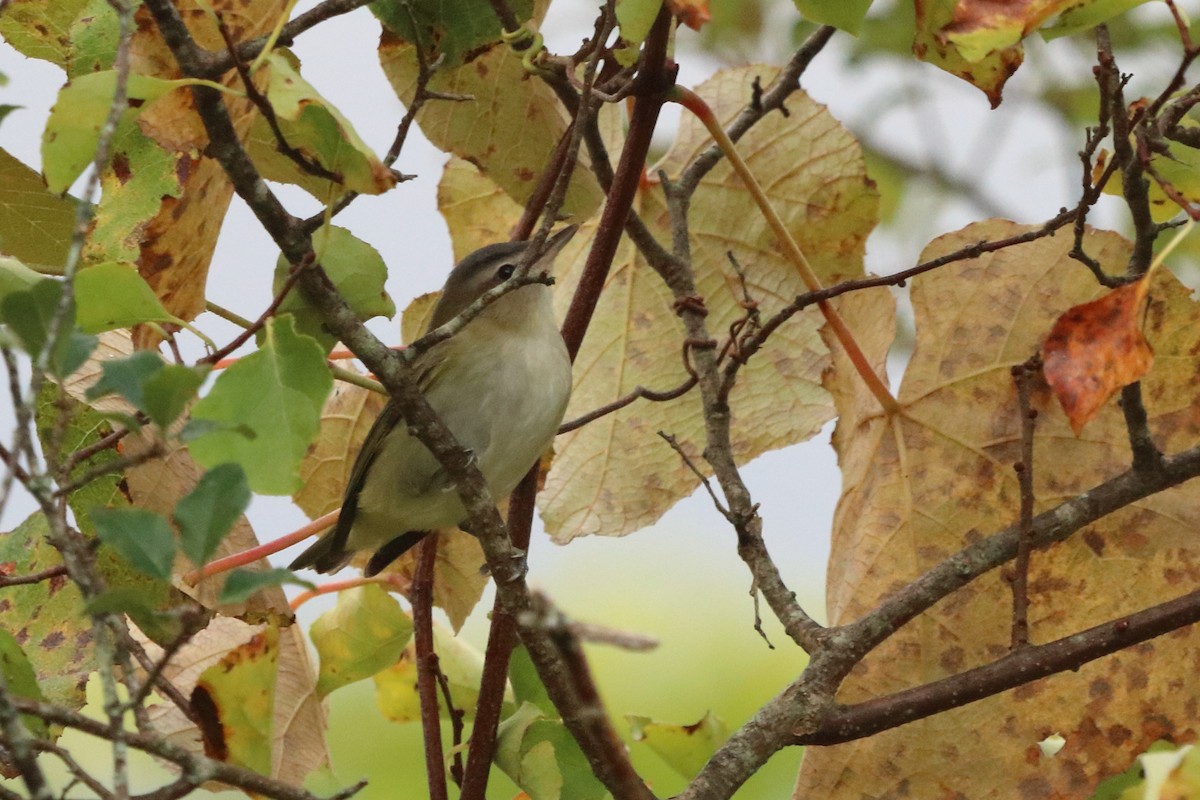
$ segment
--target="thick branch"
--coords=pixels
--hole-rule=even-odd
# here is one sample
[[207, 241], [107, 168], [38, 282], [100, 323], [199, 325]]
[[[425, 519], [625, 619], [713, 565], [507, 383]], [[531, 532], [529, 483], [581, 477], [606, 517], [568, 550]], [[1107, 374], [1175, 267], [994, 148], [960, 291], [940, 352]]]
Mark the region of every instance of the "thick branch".
[[1200, 621], [1200, 590], [1126, 617], [1111, 620], [1079, 633], [1040, 646], [1026, 646], [990, 664], [925, 685], [847, 707], [840, 707], [813, 732], [793, 739], [795, 745], [829, 745], [861, 738], [982, 699], [1056, 673], [1075, 669], [1091, 661]]

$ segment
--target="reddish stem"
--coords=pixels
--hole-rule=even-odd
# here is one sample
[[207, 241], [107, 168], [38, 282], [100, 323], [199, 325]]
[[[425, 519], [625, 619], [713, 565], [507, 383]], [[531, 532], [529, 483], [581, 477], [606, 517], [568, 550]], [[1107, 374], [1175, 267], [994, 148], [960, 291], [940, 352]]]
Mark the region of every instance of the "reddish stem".
[[250, 549], [210, 562], [198, 570], [194, 570], [185, 574], [182, 579], [189, 585], [194, 585], [202, 579], [253, 563], [268, 556], [281, 551], [332, 526], [337, 520], [340, 513], [340, 508], [314, 520], [292, 533]]
[[401, 578], [393, 572], [369, 577], [361, 576], [344, 580], [327, 582], [319, 585], [314, 589], [304, 591], [291, 600], [290, 607], [294, 612], [306, 602], [321, 595], [334, 593], [364, 585], [375, 583], [388, 585], [400, 591], [405, 586]]
[[438, 657], [434, 648], [432, 614], [432, 599], [434, 574], [439, 536], [433, 535], [425, 538], [418, 546], [417, 563], [412, 586], [411, 596], [414, 630], [414, 646], [417, 671], [417, 687], [425, 748], [425, 760], [430, 800], [448, 800], [448, 790], [441, 734], [441, 725], [438, 701]]

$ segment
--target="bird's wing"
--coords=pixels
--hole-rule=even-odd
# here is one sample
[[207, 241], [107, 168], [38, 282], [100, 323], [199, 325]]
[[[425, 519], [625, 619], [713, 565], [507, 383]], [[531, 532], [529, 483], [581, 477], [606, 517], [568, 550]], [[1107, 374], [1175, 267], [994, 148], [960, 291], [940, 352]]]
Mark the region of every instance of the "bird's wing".
[[[341, 511], [333, 531], [319, 539], [291, 563], [290, 569], [312, 567], [322, 573], [333, 571], [345, 565], [352, 553], [346, 550], [346, 544], [355, 519], [360, 494], [371, 466], [381, 450], [388, 434], [403, 421], [403, 414], [395, 400], [390, 400], [373, 423], [356, 458], [345, 489]], [[416, 372], [418, 387], [426, 393], [436, 382], [441, 371], [439, 367], [445, 360], [445, 345], [450, 344], [451, 339], [423, 353], [414, 360], [413, 367]]]

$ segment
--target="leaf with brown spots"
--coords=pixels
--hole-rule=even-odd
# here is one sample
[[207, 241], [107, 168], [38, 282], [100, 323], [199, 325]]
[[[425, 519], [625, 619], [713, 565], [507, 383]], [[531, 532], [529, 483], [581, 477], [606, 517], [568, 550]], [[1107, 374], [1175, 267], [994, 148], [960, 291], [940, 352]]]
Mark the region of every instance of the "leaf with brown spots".
[[265, 775], [271, 775], [271, 750], [275, 679], [278, 662], [279, 629], [274, 626], [269, 626], [245, 643], [229, 651], [215, 664], [203, 672], [192, 691], [190, 698], [192, 709], [198, 720], [203, 739], [205, 754], [212, 758], [245, 767]]
[[89, 0], [13, 0], [5, 4], [0, 15], [0, 38], [25, 56], [47, 60], [63, 67], [67, 66], [72, 48], [70, 29], [78, 14], [87, 4]]
[[648, 717], [627, 715], [626, 718], [630, 724], [630, 735], [633, 741], [644, 743], [678, 773], [690, 781], [697, 774], [712, 755], [729, 737], [728, 727], [722, 719], [708, 710], [703, 717], [695, 723], [684, 725], [655, 721]]
[[[76, 586], [65, 575], [36, 583], [6, 587], [0, 595], [0, 625], [24, 650], [34, 668], [38, 683], [48, 701], [74, 709], [82, 708], [85, 700], [84, 690], [90, 673], [94, 668], [90, 618], [84, 613], [82, 597]], [[44, 516], [39, 513], [28, 518], [12, 531], [0, 535], [0, 573], [15, 576], [32, 574], [62, 564], [61, 556], [48, 540], [49, 529]]]
[[1070, 309], [1056, 321], [1042, 349], [1045, 378], [1059, 400], [1077, 436], [1116, 390], [1136, 381], [1149, 370], [1153, 361], [1153, 352], [1141, 329], [1143, 312], [1150, 281], [1144, 276], [1139, 280], [1116, 289], [1099, 299]]
[[[898, 395], [902, 412], [886, 419], [838, 352], [829, 385], [842, 414], [834, 440], [843, 473], [843, 493], [835, 517], [827, 594], [830, 624], [847, 623], [972, 540], [1014, 524], [1020, 511], [1014, 463], [1020, 458], [1020, 428], [1011, 369], [1039, 350], [1041, 336], [1065, 310], [1105, 294], [1090, 272], [1068, 256], [1074, 239], [1068, 232], [943, 267], [914, 279], [912, 293], [918, 339]], [[807, 751], [796, 796], [828, 798], [868, 797], [1085, 798], [1103, 777], [1120, 772], [1156, 738], [1191, 739], [1200, 731], [1200, 711], [1179, 701], [1178, 686], [1190, 684], [1200, 666], [1200, 630], [1186, 629], [1027, 686], [853, 743]], [[1200, 493], [1186, 485], [1149, 497], [1094, 523], [1067, 541], [1033, 554], [1030, 575], [1032, 641], [1047, 641], [1177, 596], [1200, 582], [1195, 533], [1200, 527]], [[889, 638], [851, 674], [837, 699], [850, 704], [956, 674], [1009, 652], [1011, 587], [996, 570], [964, 587]], [[1158, 359], [1142, 383], [1152, 434], [1167, 453], [1200, 443], [1200, 408], [1194, 404], [1196, 350], [1200, 349], [1200, 307], [1168, 272], [1154, 276], [1144, 328]], [[1046, 386], [1035, 388], [1034, 486], [1036, 514], [1129, 468], [1131, 457], [1122, 413], [1113, 404], [1103, 408], [1079, 439]], [[920, 257], [923, 261], [971, 244], [1031, 230], [1006, 221], [987, 221], [937, 239]], [[1130, 244], [1115, 233], [1088, 231], [1083, 246], [1110, 271], [1125, 265]], [[839, 308], [856, 332], [881, 314], [865, 297], [849, 296]], [[878, 331], [859, 340], [874, 364], [883, 360], [891, 337]], [[1052, 760], [1041, 756], [1036, 744], [1057, 730], [1068, 743]]]
[[1059, 20], [1059, 24], [1051, 28], [1047, 35], [1051, 37], [1094, 27], [1146, 0], [986, 0], [916, 0], [916, 33], [913, 46], [914, 55], [973, 84], [986, 93], [993, 107], [1000, 105], [1003, 86], [1024, 60], [1022, 40], [1049, 21]]

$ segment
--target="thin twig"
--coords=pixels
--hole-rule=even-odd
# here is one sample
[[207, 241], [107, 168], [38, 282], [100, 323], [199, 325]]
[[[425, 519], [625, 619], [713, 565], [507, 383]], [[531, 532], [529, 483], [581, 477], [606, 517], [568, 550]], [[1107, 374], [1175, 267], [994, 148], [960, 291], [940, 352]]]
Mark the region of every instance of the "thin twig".
[[700, 480], [718, 511], [727, 519], [731, 519], [731, 515], [729, 510], [716, 494], [708, 478], [693, 461], [683, 449], [674, 435], [659, 430], [657, 434], [677, 453], [691, 472]]
[[625, 407], [640, 399], [645, 399], [655, 402], [664, 402], [680, 398], [697, 385], [697, 380], [696, 376], [689, 376], [678, 386], [668, 390], [660, 391], [651, 390], [639, 385], [634, 390], [618, 399], [584, 414], [579, 417], [564, 423], [558, 429], [558, 435], [572, 431]]
[[29, 585], [38, 583], [67, 575], [67, 568], [61, 564], [30, 574], [13, 576], [0, 574], [0, 588], [23, 585]]
[[234, 352], [266, 325], [298, 282], [303, 271], [312, 265], [315, 255], [311, 251], [300, 264], [292, 266], [281, 285], [268, 306], [257, 319], [243, 330], [226, 345], [198, 360], [197, 364], [215, 364]]
[[1019, 520], [1020, 534], [1012, 579], [1013, 602], [1011, 648], [1016, 649], [1026, 646], [1029, 641], [1028, 609], [1029, 605], [1028, 582], [1033, 529], [1034, 492], [1033, 483], [1034, 427], [1037, 411], [1033, 409], [1031, 400], [1032, 382], [1041, 370], [1040, 357], [1035, 355], [1032, 359], [1013, 368], [1012, 372], [1016, 388], [1021, 436], [1020, 460], [1013, 466], [1017, 473], [1020, 490], [1020, 505]]

